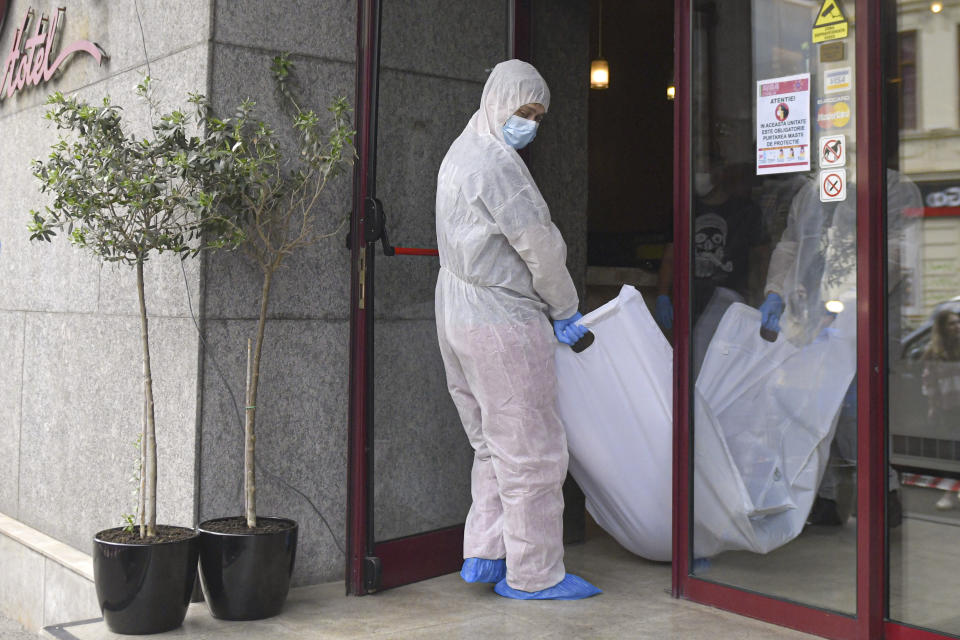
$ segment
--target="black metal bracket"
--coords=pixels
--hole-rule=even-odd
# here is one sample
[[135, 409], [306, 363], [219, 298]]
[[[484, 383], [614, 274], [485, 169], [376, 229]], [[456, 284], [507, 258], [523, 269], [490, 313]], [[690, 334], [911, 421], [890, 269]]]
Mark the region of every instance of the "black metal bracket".
[[367, 197], [365, 203], [365, 235], [366, 241], [370, 244], [374, 244], [379, 240], [381, 243], [384, 256], [392, 256], [396, 254], [394, 248], [389, 242], [386, 227], [386, 217], [382, 203], [378, 198]]
[[375, 556], [368, 556], [364, 558], [364, 568], [363, 572], [364, 580], [364, 590], [368, 593], [372, 593], [378, 591], [381, 583], [382, 567], [380, 558]]

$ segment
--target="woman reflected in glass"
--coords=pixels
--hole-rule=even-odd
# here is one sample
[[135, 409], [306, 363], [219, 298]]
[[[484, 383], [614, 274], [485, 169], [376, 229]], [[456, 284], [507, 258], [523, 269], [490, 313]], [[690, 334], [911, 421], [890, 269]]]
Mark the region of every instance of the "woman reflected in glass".
[[[960, 314], [950, 310], [942, 310], [935, 317], [931, 333], [931, 339], [923, 354], [924, 366], [922, 377], [922, 391], [927, 400], [928, 408], [927, 418], [931, 423], [941, 425], [946, 428], [955, 429], [960, 425]], [[951, 509], [956, 504], [952, 490], [946, 490], [935, 505], [939, 510]]]

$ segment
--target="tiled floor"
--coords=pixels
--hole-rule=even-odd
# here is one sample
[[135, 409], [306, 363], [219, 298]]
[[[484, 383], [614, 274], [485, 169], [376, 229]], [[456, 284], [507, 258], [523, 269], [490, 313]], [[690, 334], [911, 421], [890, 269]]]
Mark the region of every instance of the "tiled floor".
[[[602, 595], [586, 600], [573, 602], [522, 602], [503, 599], [492, 592], [491, 585], [466, 585], [454, 574], [361, 598], [344, 597], [342, 582], [293, 590], [283, 613], [275, 618], [253, 622], [225, 622], [212, 619], [202, 603], [192, 605], [183, 628], [160, 635], [194, 640], [352, 638], [454, 639], [459, 638], [521, 638], [528, 640], [547, 638], [583, 638], [715, 640], [763, 640], [813, 637], [685, 601], [674, 600], [669, 596], [670, 564], [648, 562], [626, 552], [605, 535], [592, 537], [586, 544], [567, 547], [567, 568], [605, 589]], [[67, 640], [101, 640], [126, 637], [110, 633], [102, 622], [98, 621], [46, 631], [47, 636]]]

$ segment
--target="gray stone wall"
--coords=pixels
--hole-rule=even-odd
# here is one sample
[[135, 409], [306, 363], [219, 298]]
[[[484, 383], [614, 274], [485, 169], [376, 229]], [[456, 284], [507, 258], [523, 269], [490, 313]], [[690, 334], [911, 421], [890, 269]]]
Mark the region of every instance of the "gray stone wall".
[[[346, 225], [339, 234], [289, 259], [275, 277], [263, 353], [258, 404], [258, 514], [290, 517], [300, 522], [300, 543], [294, 581], [297, 585], [343, 578], [346, 488], [347, 396], [349, 329], [349, 254], [344, 245]], [[352, 0], [328, 0], [324, 2], [245, 0], [215, 3], [209, 90], [216, 110], [230, 115], [242, 99], [256, 99], [261, 115], [282, 132], [290, 121], [276, 94], [269, 69], [273, 57], [284, 50], [293, 54], [302, 105], [323, 112], [334, 96], [343, 95], [353, 102], [355, 94], [355, 37], [356, 3]], [[242, 514], [242, 406], [247, 338], [254, 338], [262, 277], [258, 268], [241, 253], [207, 254], [204, 265], [201, 435], [199, 515], [201, 519]], [[322, 203], [331, 231], [349, 215], [352, 201], [350, 172], [330, 184]], [[310, 503], [314, 504], [333, 530], [328, 529]]]
[[590, 4], [581, 0], [541, 0], [533, 2], [533, 63], [544, 77], [551, 91], [551, 105], [543, 125], [529, 151], [531, 172], [550, 208], [552, 218], [563, 235], [568, 247], [567, 265], [579, 291], [582, 311], [585, 298], [588, 178], [588, 85]]
[[[122, 515], [136, 508], [129, 478], [137, 456], [133, 444], [140, 430], [142, 395], [139, 318], [133, 272], [121, 268], [105, 267], [59, 238], [50, 245], [29, 244], [26, 228], [29, 210], [46, 204], [28, 167], [32, 159], [45, 156], [57, 134], [45, 125], [43, 102], [50, 91], [77, 92], [80, 97], [96, 102], [107, 93], [123, 106], [132, 131], [147, 131], [149, 111], [135, 99], [133, 89], [146, 70], [145, 48], [161, 99], [181, 104], [187, 91], [205, 90], [209, 11], [208, 3], [195, 0], [138, 0], [146, 38], [142, 40], [133, 2], [80, 1], [69, 3], [59, 39], [61, 46], [79, 39], [97, 41], [110, 56], [100, 68], [88, 55], [76, 55], [51, 82], [0, 102], [0, 274], [0, 484], [0, 510], [79, 549], [89, 550], [95, 531], [120, 524]], [[196, 309], [199, 287], [199, 264], [187, 261], [185, 279], [178, 260], [162, 258], [147, 264], [147, 301], [151, 319], [158, 439], [160, 451], [158, 517], [163, 523], [193, 524], [197, 375], [197, 333], [188, 310], [188, 297]], [[0, 40], [4, 57], [12, 45], [15, 28], [31, 6], [40, 13], [57, 9], [57, 2], [13, 0]]]

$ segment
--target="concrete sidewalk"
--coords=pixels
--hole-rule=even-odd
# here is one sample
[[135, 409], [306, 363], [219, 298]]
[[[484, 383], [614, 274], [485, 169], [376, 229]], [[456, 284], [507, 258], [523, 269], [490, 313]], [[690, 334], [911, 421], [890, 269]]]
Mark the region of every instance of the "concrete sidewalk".
[[0, 615], [0, 640], [35, 640], [37, 635], [26, 631], [21, 625], [14, 621]]
[[[192, 605], [182, 628], [155, 637], [175, 637], [194, 640], [356, 638], [523, 638], [529, 640], [548, 638], [643, 638], [695, 640], [769, 640], [773, 638], [809, 638], [813, 637], [697, 604], [670, 598], [670, 564], [649, 562], [630, 554], [604, 535], [567, 549], [567, 569], [604, 588], [604, 594], [587, 600], [572, 602], [523, 602], [504, 599], [493, 593], [491, 585], [468, 585], [454, 574], [363, 597], [345, 597], [343, 583], [337, 583], [293, 589], [283, 613], [271, 619], [248, 622], [229, 622], [212, 619], [202, 602]], [[109, 632], [102, 621], [47, 627], [43, 636], [60, 640], [100, 640], [129, 638]]]

